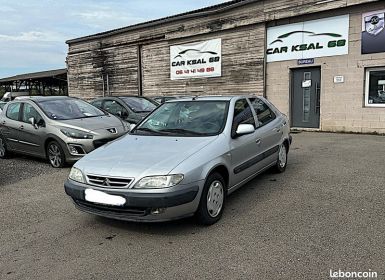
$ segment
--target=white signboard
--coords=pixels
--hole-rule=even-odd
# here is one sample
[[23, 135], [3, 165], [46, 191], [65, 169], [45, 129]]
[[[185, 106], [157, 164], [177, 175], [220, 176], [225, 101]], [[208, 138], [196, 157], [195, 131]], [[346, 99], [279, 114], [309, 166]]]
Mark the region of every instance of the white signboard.
[[221, 38], [207, 41], [192, 43], [184, 45], [170, 46], [170, 58], [171, 80], [210, 77], [221, 77]]
[[344, 76], [334, 76], [334, 82], [335, 84], [344, 83]]
[[349, 15], [345, 15], [334, 17], [321, 19], [317, 20], [279, 26], [267, 28], [267, 62], [312, 58], [319, 57], [343, 55], [348, 54], [349, 30]]

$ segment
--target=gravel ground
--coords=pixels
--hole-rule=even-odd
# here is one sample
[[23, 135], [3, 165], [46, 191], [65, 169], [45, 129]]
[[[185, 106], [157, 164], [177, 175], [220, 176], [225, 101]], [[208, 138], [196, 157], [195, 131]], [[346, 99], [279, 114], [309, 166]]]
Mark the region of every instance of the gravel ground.
[[0, 161], [0, 187], [8, 184], [17, 183], [18, 181], [38, 176], [49, 173], [53, 171], [50, 166], [47, 160], [40, 159], [18, 155], [14, 155], [10, 158], [5, 161]]
[[229, 197], [224, 216], [220, 222], [210, 227], [197, 226], [192, 219], [160, 224], [140, 224], [109, 220], [82, 213], [76, 210], [64, 192], [63, 183], [70, 169], [54, 170], [46, 163], [24, 158], [16, 158], [0, 162], [1, 181], [0, 186], [1, 203], [0, 214], [0, 279], [235, 279], [330, 279], [329, 271], [376, 271], [379, 279], [385, 279], [385, 204], [384, 178], [385, 168], [384, 137], [377, 136], [316, 133], [295, 134], [286, 174], [265, 173]]

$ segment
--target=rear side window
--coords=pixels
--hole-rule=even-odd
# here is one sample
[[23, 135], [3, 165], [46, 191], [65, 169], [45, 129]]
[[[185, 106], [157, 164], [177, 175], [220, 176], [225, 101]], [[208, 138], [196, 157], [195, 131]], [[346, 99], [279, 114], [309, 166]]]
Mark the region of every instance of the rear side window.
[[21, 104], [22, 103], [13, 103], [8, 106], [6, 114], [7, 118], [14, 120], [19, 120], [19, 115]]
[[252, 98], [254, 99], [250, 99], [250, 100], [255, 111], [256, 112], [259, 124], [259, 126], [263, 126], [274, 120], [276, 117], [275, 113], [270, 109], [268, 105], [261, 100], [257, 98]]

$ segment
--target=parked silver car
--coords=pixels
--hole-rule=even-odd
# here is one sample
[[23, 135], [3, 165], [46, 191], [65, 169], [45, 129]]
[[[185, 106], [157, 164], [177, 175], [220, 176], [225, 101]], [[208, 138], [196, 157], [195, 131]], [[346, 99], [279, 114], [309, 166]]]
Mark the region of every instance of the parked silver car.
[[213, 224], [221, 218], [228, 195], [265, 170], [272, 167], [281, 172], [285, 171], [288, 153], [291, 142], [287, 117], [279, 112], [275, 107], [262, 97], [199, 97], [168, 102], [162, 105], [138, 125], [127, 135], [89, 154], [75, 164], [65, 184], [65, 190], [80, 210], [105, 217], [133, 221], [166, 221], [195, 215], [202, 224]]
[[119, 119], [102, 111], [88, 103], [79, 99], [67, 97], [25, 97], [25, 98], [12, 101], [6, 104], [2, 113], [0, 113], [0, 158], [6, 158], [10, 152], [26, 154], [48, 159], [52, 166], [57, 168], [62, 167], [67, 163], [74, 162], [93, 150], [119, 137], [128, 132], [128, 127]]

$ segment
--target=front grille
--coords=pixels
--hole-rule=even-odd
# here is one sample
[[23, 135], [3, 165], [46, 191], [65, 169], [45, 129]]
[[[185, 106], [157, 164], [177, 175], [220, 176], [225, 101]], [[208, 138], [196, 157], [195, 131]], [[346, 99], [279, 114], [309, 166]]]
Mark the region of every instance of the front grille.
[[113, 140], [115, 140], [110, 138], [108, 139], [101, 139], [93, 141], [94, 148], [96, 149], [104, 145]]
[[111, 188], [126, 188], [130, 185], [133, 180], [133, 178], [123, 178], [109, 177], [93, 175], [87, 175], [88, 184], [100, 187]]

